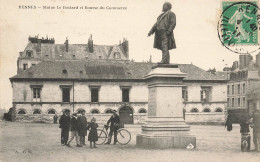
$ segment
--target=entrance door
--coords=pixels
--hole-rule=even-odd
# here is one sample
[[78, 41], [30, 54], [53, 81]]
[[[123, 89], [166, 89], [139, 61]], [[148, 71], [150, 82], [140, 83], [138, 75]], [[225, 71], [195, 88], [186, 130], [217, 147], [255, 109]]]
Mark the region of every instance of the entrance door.
[[125, 107], [122, 107], [119, 111], [120, 122], [123, 124], [133, 124], [133, 112], [131, 108], [127, 106], [123, 106]]

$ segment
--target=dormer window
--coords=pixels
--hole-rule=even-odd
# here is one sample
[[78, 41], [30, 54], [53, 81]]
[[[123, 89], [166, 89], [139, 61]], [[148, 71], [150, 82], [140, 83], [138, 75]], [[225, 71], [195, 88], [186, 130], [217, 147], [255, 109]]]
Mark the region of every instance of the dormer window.
[[28, 64], [26, 63], [24, 64], [23, 65], [23, 70], [29, 69], [28, 68]]
[[114, 59], [120, 59], [120, 53], [119, 52], [115, 52], [114, 55]]
[[26, 57], [32, 57], [32, 52], [33, 51], [30, 50], [26, 51]]

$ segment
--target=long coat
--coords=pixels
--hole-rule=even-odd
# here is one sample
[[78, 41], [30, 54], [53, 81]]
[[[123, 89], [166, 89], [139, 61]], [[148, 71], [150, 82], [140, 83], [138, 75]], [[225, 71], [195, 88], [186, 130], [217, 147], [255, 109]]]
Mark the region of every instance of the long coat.
[[162, 50], [162, 44], [163, 36], [162, 32], [168, 32], [169, 34], [167, 35], [168, 43], [168, 48], [169, 50], [177, 48], [176, 47], [176, 45], [174, 37], [173, 31], [176, 25], [176, 17], [174, 13], [170, 11], [166, 11], [168, 12], [163, 13], [157, 18], [157, 22], [155, 23], [150, 31], [151, 34], [155, 33], [154, 42], [154, 48], [156, 48]]
[[69, 131], [70, 123], [70, 116], [69, 115], [67, 116], [63, 114], [60, 119], [59, 122], [60, 126], [58, 126], [62, 129], [68, 129]]
[[79, 136], [86, 136], [87, 132], [87, 120], [85, 116], [79, 116], [77, 119], [78, 126], [78, 130]]
[[93, 123], [91, 122], [87, 127], [87, 129], [90, 129], [88, 137], [88, 141], [98, 141], [98, 137], [97, 130], [98, 124], [97, 123]]

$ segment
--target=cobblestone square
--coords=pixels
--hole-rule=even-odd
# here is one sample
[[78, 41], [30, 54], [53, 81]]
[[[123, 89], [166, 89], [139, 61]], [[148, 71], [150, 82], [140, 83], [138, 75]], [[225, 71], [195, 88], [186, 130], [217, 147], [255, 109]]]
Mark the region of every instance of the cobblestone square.
[[[60, 141], [60, 130], [57, 125], [51, 124], [28, 123], [8, 122], [0, 122], [0, 153], [1, 161], [80, 161], [147, 161], [151, 162], [162, 161], [234, 161], [238, 162], [241, 161], [260, 161], [260, 152], [241, 152], [240, 147], [240, 140], [239, 126], [234, 124], [232, 132], [227, 132], [224, 128], [224, 126], [213, 126], [191, 125], [191, 133], [197, 137], [197, 148], [192, 150], [173, 149], [163, 150], [151, 150], [141, 149], [136, 147], [136, 134], [141, 132], [140, 126], [127, 126], [126, 129], [130, 131], [132, 136], [131, 142], [127, 145], [99, 145], [97, 149], [90, 149], [88, 142], [86, 147], [81, 148], [75, 147], [77, 143], [73, 142], [71, 144], [71, 148], [65, 146], [61, 146]], [[251, 149], [254, 149], [253, 143], [251, 140]]]

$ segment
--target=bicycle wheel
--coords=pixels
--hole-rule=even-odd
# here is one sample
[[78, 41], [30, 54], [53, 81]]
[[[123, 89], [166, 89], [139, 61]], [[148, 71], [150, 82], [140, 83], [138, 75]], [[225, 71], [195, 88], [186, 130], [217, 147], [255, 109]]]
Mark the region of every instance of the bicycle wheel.
[[97, 129], [98, 141], [96, 141], [96, 142], [97, 145], [101, 145], [106, 141], [107, 137], [107, 136], [106, 132], [100, 129]]
[[131, 135], [130, 132], [124, 129], [119, 129], [117, 132], [117, 139], [118, 143], [123, 144], [121, 145], [125, 145], [129, 143], [131, 139]]

